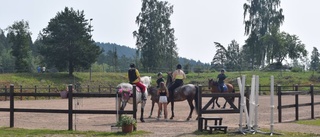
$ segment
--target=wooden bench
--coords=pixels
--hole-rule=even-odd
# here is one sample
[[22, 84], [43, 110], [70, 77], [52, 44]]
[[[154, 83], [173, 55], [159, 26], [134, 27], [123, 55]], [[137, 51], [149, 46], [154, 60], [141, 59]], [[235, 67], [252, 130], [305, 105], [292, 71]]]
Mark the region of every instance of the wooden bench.
[[214, 131], [223, 131], [225, 134], [227, 131], [227, 126], [217, 125], [207, 125], [207, 127], [209, 128], [209, 132], [211, 135], [214, 128]]
[[207, 130], [208, 121], [214, 121], [214, 125], [222, 125], [222, 118], [218, 117], [201, 117], [200, 120], [200, 124], [199, 122], [200, 126], [200, 131]]

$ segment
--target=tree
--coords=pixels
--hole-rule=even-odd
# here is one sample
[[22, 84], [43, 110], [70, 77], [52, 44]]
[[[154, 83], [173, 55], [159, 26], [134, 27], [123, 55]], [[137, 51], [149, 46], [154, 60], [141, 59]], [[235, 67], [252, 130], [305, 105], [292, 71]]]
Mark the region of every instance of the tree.
[[27, 59], [30, 57], [28, 53], [30, 50], [30, 46], [32, 42], [31, 37], [31, 33], [29, 30], [29, 25], [27, 21], [22, 20], [22, 21], [13, 22], [15, 23], [11, 26], [10, 26], [7, 28], [8, 32], [8, 37], [9, 41], [12, 45], [12, 49], [11, 53], [15, 58], [15, 68], [17, 72], [26, 72], [30, 71], [30, 68]]
[[315, 47], [314, 46], [311, 54], [311, 62], [310, 66], [313, 71], [314, 74], [314, 71], [319, 69], [320, 63], [319, 55], [320, 56], [318, 49]]
[[71, 8], [66, 7], [63, 11], [57, 13], [55, 17], [51, 19], [47, 27], [43, 29], [40, 39], [44, 42], [44, 46], [40, 48], [40, 54], [44, 57], [47, 64], [49, 66], [58, 68], [60, 70], [66, 70], [67, 67], [70, 75], [72, 75], [76, 67], [79, 68], [89, 69], [92, 63], [96, 62], [99, 55], [103, 52], [99, 47], [95, 45], [91, 37], [92, 27], [85, 18], [84, 11], [76, 11]]
[[240, 62], [240, 53], [239, 44], [234, 40], [233, 39], [229, 45], [228, 45], [227, 49], [227, 53], [226, 58], [227, 56], [226, 65], [226, 66], [228, 69], [235, 70], [238, 68], [240, 68], [237, 70], [240, 70], [241, 67]]
[[154, 0], [142, 0], [142, 6], [141, 11], [136, 18], [136, 23], [139, 27], [138, 30], [133, 32], [133, 34], [136, 39], [136, 45], [138, 50], [138, 54], [141, 54], [141, 62], [144, 68], [148, 68], [152, 70], [163, 66], [167, 66], [173, 68], [173, 63], [177, 62], [178, 55], [176, 51], [177, 49], [175, 42], [174, 31], [171, 27], [171, 23], [170, 19], [169, 19], [173, 12], [173, 6], [168, 3], [169, 2]]
[[213, 65], [218, 66], [215, 68], [223, 69], [221, 68], [225, 68], [225, 63], [227, 59], [227, 51], [225, 47], [219, 43], [218, 42], [214, 42], [214, 45], [215, 43], [217, 49], [216, 54], [215, 54], [213, 59], [212, 62]]
[[254, 64], [261, 66], [260, 65], [264, 66], [264, 63], [266, 55], [268, 49], [266, 45], [262, 44], [261, 38], [267, 34], [269, 34], [271, 29], [274, 28], [279, 29], [284, 20], [284, 15], [282, 14], [283, 10], [280, 8], [279, 10], [280, 4], [280, 0], [247, 0], [248, 2], [243, 5], [244, 11], [245, 34], [249, 36], [249, 37], [246, 41], [246, 46], [250, 46], [249, 47], [248, 49], [252, 49], [250, 53], [252, 57], [252, 68]]

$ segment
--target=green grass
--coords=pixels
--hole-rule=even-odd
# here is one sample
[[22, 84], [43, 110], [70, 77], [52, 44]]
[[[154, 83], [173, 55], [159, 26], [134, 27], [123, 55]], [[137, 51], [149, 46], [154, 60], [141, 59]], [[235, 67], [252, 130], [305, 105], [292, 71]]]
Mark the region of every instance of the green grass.
[[[18, 73], [0, 74], [0, 87], [8, 86], [13, 83], [15, 86], [32, 87], [36, 86], [39, 87], [48, 87], [49, 85], [52, 87], [56, 87], [59, 89], [65, 89], [66, 84], [80, 84], [83, 88], [90, 84], [90, 87], [106, 86], [110, 86], [114, 87], [118, 84], [122, 82], [127, 82], [127, 73], [93, 72], [90, 82], [90, 74], [87, 72], [75, 72], [74, 76], [70, 76], [65, 72], [61, 72], [59, 73]], [[316, 86], [320, 86], [320, 74], [316, 73], [312, 77], [312, 72], [302, 72], [298, 73], [292, 72], [272, 72], [250, 71], [240, 72], [226, 72], [227, 76], [226, 82], [233, 84], [235, 86], [237, 86], [237, 81], [236, 79], [242, 75], [246, 75], [246, 85], [250, 85], [251, 81], [252, 75], [259, 75], [260, 81], [260, 85], [265, 86], [270, 85], [270, 76], [273, 75], [274, 77], [275, 85], [280, 84], [283, 86], [291, 86], [294, 84], [304, 85], [307, 86], [313, 84]], [[210, 73], [191, 73], [187, 74], [187, 78], [184, 83], [200, 84], [206, 86], [208, 85], [208, 79], [212, 78], [216, 79], [218, 72]], [[152, 76], [152, 85], [155, 86], [156, 84], [155, 82], [157, 77], [157, 73], [141, 73], [142, 76]], [[167, 74], [164, 74], [165, 79]]]
[[320, 128], [320, 119], [314, 119], [310, 120], [300, 120], [295, 122], [299, 124], [310, 125], [315, 126], [319, 126], [319, 130]]
[[131, 133], [127, 133], [127, 134], [120, 132], [108, 132], [88, 131], [77, 131], [59, 130], [39, 129], [29, 129], [13, 128], [1, 127], [0, 130], [0, 136], [3, 137], [24, 137], [29, 136], [35, 137], [52, 136], [75, 137], [73, 136], [82, 137], [89, 137], [96, 136], [94, 137], [111, 136], [142, 136], [150, 133], [143, 131], [135, 131]]

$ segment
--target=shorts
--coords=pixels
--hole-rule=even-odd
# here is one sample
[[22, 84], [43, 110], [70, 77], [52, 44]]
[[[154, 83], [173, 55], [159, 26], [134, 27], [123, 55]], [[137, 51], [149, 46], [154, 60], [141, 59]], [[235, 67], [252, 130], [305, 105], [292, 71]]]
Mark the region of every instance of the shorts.
[[159, 103], [167, 103], [168, 101], [167, 100], [167, 96], [160, 96], [159, 101]]

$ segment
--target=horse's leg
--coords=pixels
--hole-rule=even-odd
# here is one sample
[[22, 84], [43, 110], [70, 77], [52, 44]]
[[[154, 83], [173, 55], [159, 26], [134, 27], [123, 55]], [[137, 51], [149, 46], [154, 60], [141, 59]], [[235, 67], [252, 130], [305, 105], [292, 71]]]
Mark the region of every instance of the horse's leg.
[[227, 100], [226, 100], [223, 106], [223, 109], [225, 109], [227, 102]]
[[216, 97], [216, 103], [218, 108], [220, 108], [221, 107], [219, 103], [218, 102], [219, 97]]
[[146, 100], [142, 100], [141, 105], [141, 113], [140, 120], [141, 122], [145, 122], [143, 117], [144, 109], [146, 102]]
[[194, 109], [194, 107], [193, 102], [192, 104], [193, 99], [188, 99], [188, 103], [190, 108], [190, 112], [188, 117], [187, 120], [188, 122], [192, 117], [192, 113]]
[[174, 101], [172, 99], [171, 104], [171, 108], [172, 114], [170, 118], [171, 119], [173, 119], [174, 115]]
[[152, 101], [152, 104], [150, 113], [149, 118], [151, 118], [153, 112], [155, 101]]

